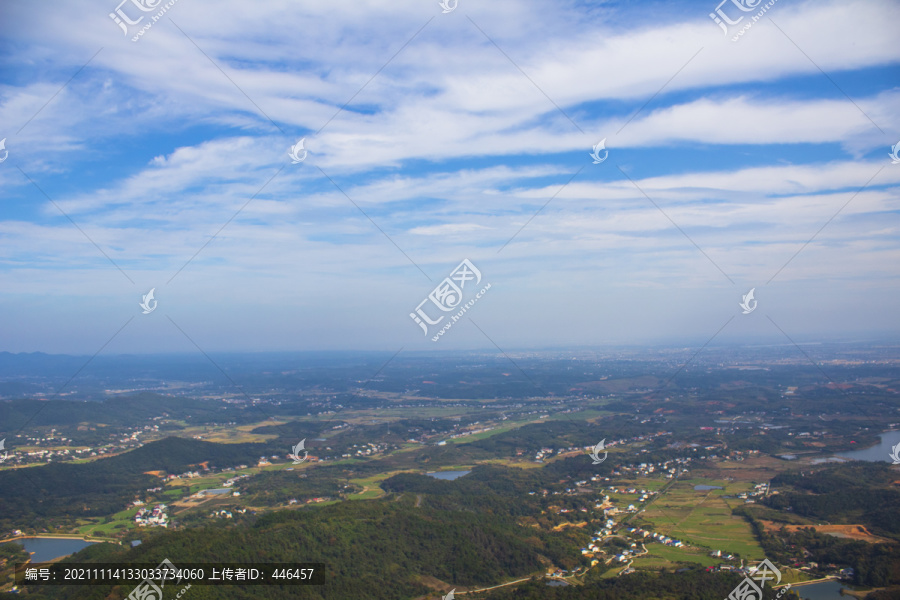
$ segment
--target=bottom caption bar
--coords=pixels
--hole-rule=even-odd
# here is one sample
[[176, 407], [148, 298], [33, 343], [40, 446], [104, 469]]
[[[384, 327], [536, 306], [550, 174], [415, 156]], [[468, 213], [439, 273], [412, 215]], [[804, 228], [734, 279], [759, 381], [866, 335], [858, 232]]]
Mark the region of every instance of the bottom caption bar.
[[15, 580], [17, 586], [48, 585], [141, 585], [159, 592], [165, 585], [175, 586], [185, 584], [200, 585], [321, 585], [325, 583], [326, 566], [322, 563], [184, 563], [178, 566], [167, 559], [160, 563], [95, 563], [78, 565], [55, 563], [20, 563], [16, 565]]

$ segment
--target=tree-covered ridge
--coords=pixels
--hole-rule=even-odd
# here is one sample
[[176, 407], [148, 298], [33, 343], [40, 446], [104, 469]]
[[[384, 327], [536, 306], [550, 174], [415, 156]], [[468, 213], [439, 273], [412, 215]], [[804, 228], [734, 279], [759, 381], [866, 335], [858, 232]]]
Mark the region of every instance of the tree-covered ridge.
[[283, 506], [295, 499], [299, 504], [315, 498], [345, 499], [348, 493], [359, 491], [357, 487], [335, 476], [334, 470], [318, 469], [311, 469], [302, 471], [284, 471], [262, 472], [241, 484], [241, 493], [244, 502], [256, 506]]
[[779, 494], [769, 496], [765, 502], [767, 506], [780, 510], [789, 510], [796, 514], [833, 523], [865, 525], [871, 532], [900, 540], [900, 488], [892, 483], [900, 478], [900, 474], [888, 465], [879, 463], [854, 463], [829, 467], [813, 472], [782, 473], [772, 479], [772, 486], [782, 488]]
[[[550, 562], [575, 558], [575, 544], [564, 542], [567, 532], [545, 532], [517, 523], [502, 502], [496, 510], [479, 511], [440, 507], [411, 493], [369, 502], [347, 502], [311, 510], [283, 511], [266, 514], [252, 522], [227, 525], [216, 524], [148, 536], [142, 545], [110, 556], [108, 552], [81, 552], [70, 561], [158, 562], [167, 557], [174, 563], [217, 561], [250, 562], [324, 562], [328, 567], [325, 585], [314, 587], [248, 587], [238, 592], [222, 587], [198, 588], [197, 598], [233, 598], [235, 593], [244, 598], [306, 598], [327, 600], [353, 598], [389, 599], [412, 598], [435, 592], [434, 584], [446, 594], [447, 588], [495, 584], [512, 577], [525, 577], [545, 570]], [[123, 596], [127, 591], [103, 586], [95, 588], [44, 588], [32, 597], [95, 599]]]
[[0, 529], [15, 529], [25, 522], [37, 524], [60, 523], [84, 516], [104, 516], [120, 511], [146, 489], [160, 485], [160, 479], [145, 472], [158, 471], [173, 474], [200, 469], [200, 462], [216, 468], [232, 467], [241, 464], [255, 464], [263, 449], [260, 444], [219, 444], [174, 437], [169, 437], [120, 455], [80, 464], [52, 464], [43, 466], [0, 471]]

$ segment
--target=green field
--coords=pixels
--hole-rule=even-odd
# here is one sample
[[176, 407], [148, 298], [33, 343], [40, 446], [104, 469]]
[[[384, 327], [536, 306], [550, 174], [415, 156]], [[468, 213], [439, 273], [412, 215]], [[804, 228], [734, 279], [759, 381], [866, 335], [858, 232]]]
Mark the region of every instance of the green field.
[[379, 486], [381, 482], [396, 474], [411, 471], [398, 470], [378, 474], [367, 478], [351, 479], [350, 482], [355, 485], [362, 487], [364, 491], [357, 493], [348, 495], [348, 499], [355, 500], [371, 499], [380, 497], [386, 494]]
[[78, 533], [84, 535], [108, 535], [124, 529], [135, 528], [134, 524], [133, 517], [141, 507], [132, 507], [116, 513], [110, 517], [111, 521], [109, 523], [93, 522], [82, 525], [77, 528]]
[[[744, 559], [764, 559], [764, 553], [756, 540], [748, 523], [742, 518], [732, 515], [730, 505], [721, 497], [731, 490], [694, 491], [693, 486], [697, 483], [709, 482], [679, 481], [667, 492], [653, 502], [631, 522], [635, 525], [649, 525], [656, 531], [692, 545], [739, 555]], [[747, 483], [729, 486], [743, 490], [747, 488]]]
[[685, 547], [678, 548], [658, 543], [647, 543], [645, 545], [649, 553], [636, 558], [632, 567], [636, 568], [655, 569], [671, 567], [680, 562], [686, 562], [697, 563], [703, 566], [713, 566], [723, 563], [722, 559], [709, 556], [709, 552], [704, 549]]

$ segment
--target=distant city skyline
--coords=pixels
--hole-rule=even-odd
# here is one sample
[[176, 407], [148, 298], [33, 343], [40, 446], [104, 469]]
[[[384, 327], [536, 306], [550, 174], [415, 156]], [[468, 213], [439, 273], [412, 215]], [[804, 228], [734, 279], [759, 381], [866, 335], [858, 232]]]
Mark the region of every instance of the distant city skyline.
[[[326, 5], [189, 1], [99, 3], [49, 1], [40, 10], [10, 2], [0, 8], [5, 74], [0, 90], [0, 315], [0, 351], [87, 355], [339, 350], [398, 352], [660, 345], [779, 344], [900, 338], [900, 159], [893, 159], [900, 138], [900, 56], [894, 32], [900, 9], [897, 2], [776, 2], [756, 22], [752, 11], [700, 0], [670, 3], [404, 1], [387, 5], [339, 0]], [[466, 259], [480, 277], [452, 276]], [[717, 9], [739, 23], [716, 22]], [[461, 314], [435, 343], [432, 336]]]

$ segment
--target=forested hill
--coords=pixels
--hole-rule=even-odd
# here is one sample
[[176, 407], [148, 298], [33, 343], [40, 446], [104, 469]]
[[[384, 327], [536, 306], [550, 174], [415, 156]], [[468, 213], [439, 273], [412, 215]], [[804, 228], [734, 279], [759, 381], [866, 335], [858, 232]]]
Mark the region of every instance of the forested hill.
[[238, 444], [220, 444], [174, 437], [169, 437], [120, 455], [79, 464], [53, 464], [36, 467], [0, 471], [0, 529], [12, 529], [24, 522], [34, 522], [38, 519], [65, 518], [75, 516], [104, 516], [121, 510], [146, 488], [160, 485], [160, 479], [145, 472], [158, 471], [177, 474], [190, 470], [200, 470], [199, 463], [206, 462], [210, 467], [221, 468], [244, 464], [255, 464], [265, 449], [265, 445], [248, 443]]
[[[582, 560], [578, 548], [586, 542], [590, 533], [578, 527], [558, 529], [535, 525], [549, 500], [524, 493], [542, 479], [538, 471], [481, 465], [468, 477], [446, 482], [420, 475], [400, 474], [384, 482], [390, 494], [378, 500], [344, 502], [327, 506], [243, 516], [232, 521], [217, 521], [197, 527], [165, 532], [144, 531], [142, 545], [131, 548], [102, 544], [88, 548], [66, 560], [73, 562], [137, 562], [157, 564], [166, 558], [177, 564], [190, 562], [283, 563], [317, 562], [326, 564], [324, 586], [191, 587], [192, 599], [286, 599], [344, 600], [355, 597], [370, 600], [438, 598], [453, 589], [482, 588], [517, 579], [539, 576], [554, 567], [571, 568]], [[740, 579], [735, 576], [690, 570], [672, 575], [593, 580], [585, 585], [551, 589], [541, 580], [490, 593], [501, 599], [551, 598], [573, 600], [604, 598], [724, 598]], [[124, 585], [73, 588], [52, 587], [26, 594], [34, 600], [121, 600], [130, 592]]]
[[765, 504], [770, 507], [789, 511], [809, 518], [839, 524], [861, 524], [876, 534], [900, 540], [900, 490], [894, 483], [897, 479], [897, 472], [889, 465], [878, 463], [860, 463], [834, 465], [811, 473], [783, 473], [773, 478], [772, 485], [782, 488], [780, 493], [767, 498]]
[[[326, 585], [311, 587], [263, 587], [195, 586], [189, 591], [196, 600], [241, 598], [267, 600], [295, 599], [340, 600], [363, 598], [370, 600], [395, 600], [399, 598], [439, 597], [453, 588], [480, 587], [544, 572], [549, 560], [564, 558], [554, 554], [565, 533], [546, 534], [532, 528], [520, 526], [500, 512], [433, 509], [410, 494], [374, 502], [348, 502], [313, 510], [272, 513], [253, 523], [211, 526], [150, 536], [139, 547], [127, 550], [107, 545], [87, 549], [68, 560], [81, 562], [126, 561], [157, 563], [166, 557], [175, 564], [190, 562], [323, 562], [327, 564]], [[622, 578], [563, 588], [547, 588], [541, 581], [499, 592], [491, 598], [504, 599], [553, 598], [561, 600], [674, 598], [723, 599], [740, 580], [737, 576], [694, 571], [671, 575]], [[41, 594], [29, 593], [32, 600], [99, 600], [124, 598], [129, 590], [122, 586], [41, 588]]]
[[[176, 564], [187, 562], [321, 562], [327, 564], [326, 585], [313, 587], [246, 587], [237, 594], [240, 598], [345, 600], [349, 598], [383, 599], [412, 598], [455, 587], [497, 584], [509, 577], [524, 577], [545, 571], [551, 560], [564, 558], [555, 554], [557, 548], [567, 553], [578, 552], [571, 543], [564, 543], [568, 532], [547, 533], [517, 524], [514, 518], [496, 513], [434, 508], [410, 494], [366, 502], [346, 502], [316, 509], [270, 513], [253, 522], [218, 524], [146, 536], [142, 545], [128, 550], [90, 548], [69, 560], [123, 561], [157, 563], [166, 557]], [[129, 590], [100, 586], [89, 588], [48, 588], [45, 598], [103, 599], [126, 596]], [[196, 598], [234, 598], [236, 592], [223, 587], [197, 587]]]

